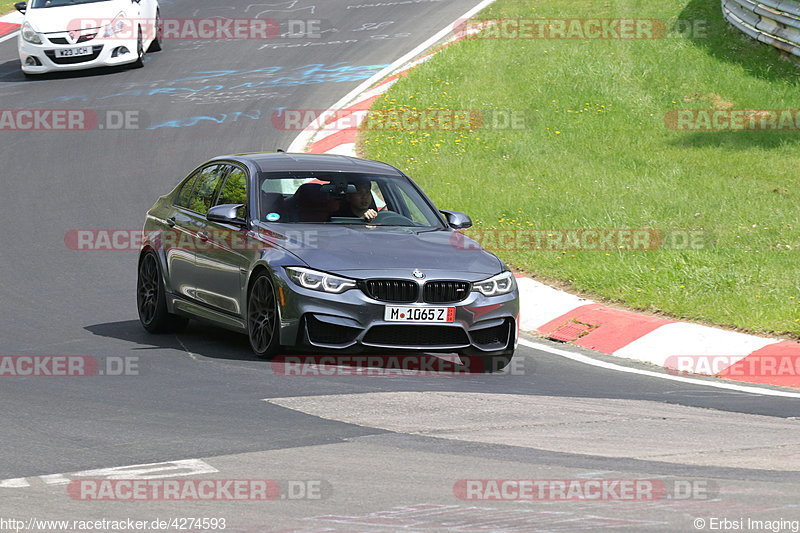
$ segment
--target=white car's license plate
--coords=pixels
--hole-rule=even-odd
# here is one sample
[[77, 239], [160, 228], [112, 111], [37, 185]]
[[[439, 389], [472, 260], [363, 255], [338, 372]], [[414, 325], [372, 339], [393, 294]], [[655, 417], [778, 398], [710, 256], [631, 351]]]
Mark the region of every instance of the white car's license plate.
[[450, 323], [455, 321], [455, 307], [435, 307], [405, 306], [386, 306], [384, 318], [385, 321], [402, 322], [429, 323]]
[[93, 52], [92, 47], [77, 47], [79, 48], [63, 49], [59, 49], [55, 50], [55, 57], [62, 58], [67, 57], [71, 57], [91, 55]]

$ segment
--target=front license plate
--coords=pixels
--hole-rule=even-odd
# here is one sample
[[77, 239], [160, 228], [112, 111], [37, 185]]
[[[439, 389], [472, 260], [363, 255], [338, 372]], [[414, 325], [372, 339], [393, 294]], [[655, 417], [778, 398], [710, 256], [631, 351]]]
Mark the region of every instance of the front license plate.
[[92, 47], [78, 47], [80, 48], [64, 49], [59, 49], [55, 50], [55, 57], [63, 58], [66, 57], [71, 57], [91, 55], [93, 52]]
[[401, 322], [430, 323], [452, 323], [455, 319], [455, 307], [416, 307], [394, 306], [386, 306], [384, 321]]

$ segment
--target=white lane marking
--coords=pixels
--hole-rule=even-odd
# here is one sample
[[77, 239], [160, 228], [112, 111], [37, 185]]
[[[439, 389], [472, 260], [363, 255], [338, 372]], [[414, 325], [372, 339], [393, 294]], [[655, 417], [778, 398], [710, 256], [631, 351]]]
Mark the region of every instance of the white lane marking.
[[[394, 70], [410, 61], [434, 44], [452, 32], [455, 22], [469, 18], [496, 1], [494, 0], [483, 0], [466, 13], [406, 54], [362, 83], [328, 109], [345, 109], [350, 102], [356, 98], [363, 92], [369, 89], [376, 83], [393, 73]], [[303, 152], [317, 131], [312, 129], [301, 132], [290, 145], [287, 151], [296, 153]]]
[[[218, 473], [218, 470], [200, 459], [189, 459], [167, 462], [142, 464], [119, 467], [97, 469], [61, 474], [55, 474], [39, 476], [38, 479], [48, 485], [64, 485], [76, 478], [101, 478], [113, 480], [126, 479], [153, 479], [181, 477], [203, 474]], [[37, 478], [14, 478], [12, 479], [0, 480], [0, 488], [23, 488], [32, 486], [29, 480]]]
[[63, 474], [55, 474], [51, 475], [38, 476], [40, 477], [38, 478], [46, 484], [53, 485], [60, 485], [69, 484], [70, 480]]
[[17, 36], [19, 32], [20, 31], [16, 31], [2, 37], [0, 37], [0, 43], [4, 42], [13, 38]]
[[162, 463], [154, 463], [90, 470], [69, 474], [75, 477], [102, 477], [114, 480], [126, 479], [157, 479], [219, 472], [218, 470], [200, 459], [189, 459]]
[[0, 488], [22, 488], [30, 486], [29, 482], [24, 478], [15, 478], [11, 479], [8, 479], [0, 481]]
[[570, 359], [574, 361], [605, 369], [663, 379], [696, 385], [712, 387], [753, 394], [793, 398], [800, 398], [800, 393], [795, 393], [750, 386], [738, 385], [704, 380], [671, 375], [650, 371], [627, 367], [594, 359], [590, 357], [556, 348], [540, 343], [532, 342], [525, 339], [520, 339], [519, 344], [532, 348]]

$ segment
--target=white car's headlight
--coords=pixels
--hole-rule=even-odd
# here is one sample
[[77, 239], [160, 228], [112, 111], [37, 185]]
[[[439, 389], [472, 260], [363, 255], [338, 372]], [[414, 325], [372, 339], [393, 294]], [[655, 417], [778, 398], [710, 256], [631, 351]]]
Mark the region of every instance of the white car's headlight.
[[482, 281], [476, 282], [472, 284], [473, 291], [479, 292], [485, 296], [496, 296], [506, 294], [512, 292], [516, 286], [514, 276], [510, 271], [507, 271]]
[[37, 32], [33, 28], [27, 20], [23, 25], [20, 31], [20, 35], [24, 41], [34, 44], [42, 44], [42, 36]]
[[128, 25], [125, 19], [124, 13], [120, 13], [113, 19], [111, 23], [103, 27], [102, 34], [102, 38], [109, 38], [124, 32], [128, 30]]
[[338, 294], [355, 287], [357, 283], [353, 280], [301, 267], [285, 267], [290, 279], [303, 288], [331, 293]]

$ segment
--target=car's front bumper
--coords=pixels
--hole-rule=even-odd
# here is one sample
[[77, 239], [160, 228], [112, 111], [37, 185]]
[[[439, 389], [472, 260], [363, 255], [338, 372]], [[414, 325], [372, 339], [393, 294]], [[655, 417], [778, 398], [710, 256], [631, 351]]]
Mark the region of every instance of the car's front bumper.
[[[461, 302], [450, 304], [429, 304], [422, 302], [410, 304], [396, 304], [375, 300], [357, 288], [336, 295], [302, 288], [290, 280], [283, 269], [275, 270], [281, 321], [281, 344], [290, 345], [304, 344], [319, 348], [332, 349], [373, 348], [424, 351], [451, 351], [489, 354], [504, 353], [515, 348], [518, 338], [519, 293], [517, 289], [505, 295], [488, 297], [473, 291]], [[417, 323], [384, 321], [386, 307], [392, 305], [429, 307], [455, 307], [455, 320], [451, 323]]]
[[[18, 36], [18, 50], [23, 72], [30, 74], [40, 74], [61, 71], [70, 71], [134, 63], [137, 59], [137, 39], [119, 39], [115, 38], [107, 39], [97, 38], [78, 44], [53, 44], [49, 39], [52, 35], [48, 34], [41, 45], [30, 43]], [[92, 47], [92, 55], [59, 58], [55, 57], [56, 50], [76, 49], [85, 47]]]

